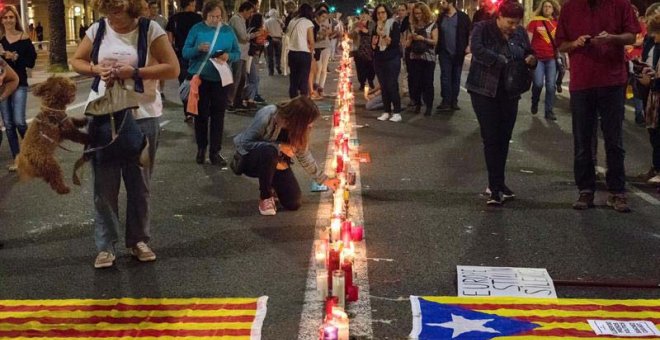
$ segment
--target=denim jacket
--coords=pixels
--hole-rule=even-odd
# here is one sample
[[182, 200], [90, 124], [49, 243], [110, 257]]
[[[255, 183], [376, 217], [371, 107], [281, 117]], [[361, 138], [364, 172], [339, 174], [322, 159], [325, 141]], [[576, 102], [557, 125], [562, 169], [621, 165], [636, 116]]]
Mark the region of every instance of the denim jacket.
[[[247, 129], [235, 136], [233, 140], [237, 151], [240, 155], [245, 155], [261, 146], [270, 145], [280, 151], [279, 144], [277, 140], [281, 131], [281, 127], [277, 126], [274, 119], [277, 109], [277, 105], [268, 105], [258, 111], [255, 116], [252, 122]], [[328, 177], [324, 174], [324, 170], [319, 166], [308, 148], [301, 150], [296, 150], [295, 157], [306, 172], [319, 184], [324, 182]]]
[[529, 55], [533, 54], [527, 33], [523, 28], [519, 26], [510, 37], [508, 42], [504, 37], [497, 26], [496, 19], [492, 19], [475, 24], [471, 36], [471, 42], [472, 60], [466, 84], [467, 91], [490, 97], [496, 97], [498, 93], [498, 86], [501, 86], [500, 81], [505, 66], [511, 60], [523, 60]]

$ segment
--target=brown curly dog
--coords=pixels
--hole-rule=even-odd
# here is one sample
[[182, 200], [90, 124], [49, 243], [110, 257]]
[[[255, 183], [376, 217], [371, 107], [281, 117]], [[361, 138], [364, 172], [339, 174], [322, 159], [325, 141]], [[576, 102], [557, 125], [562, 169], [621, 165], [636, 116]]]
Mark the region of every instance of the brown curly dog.
[[65, 194], [70, 192], [70, 188], [64, 183], [62, 171], [60, 166], [54, 155], [55, 150], [65, 138], [81, 144], [88, 144], [88, 135], [78, 130], [87, 124], [87, 118], [74, 118], [66, 116], [66, 106], [74, 101], [76, 93], [76, 84], [68, 78], [56, 76], [52, 76], [31, 90], [34, 95], [41, 98], [41, 111], [30, 124], [21, 145], [21, 150], [16, 159], [16, 165], [21, 181], [37, 177], [43, 178], [58, 194]]

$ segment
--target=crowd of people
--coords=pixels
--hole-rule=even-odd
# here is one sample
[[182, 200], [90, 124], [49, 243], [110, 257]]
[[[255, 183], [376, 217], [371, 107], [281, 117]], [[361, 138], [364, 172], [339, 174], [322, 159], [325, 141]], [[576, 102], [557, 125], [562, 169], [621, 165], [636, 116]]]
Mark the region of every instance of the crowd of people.
[[[441, 1], [435, 13], [425, 1], [405, 2], [393, 9], [384, 4], [362, 9], [360, 15], [344, 18], [323, 3], [315, 6], [285, 2], [283, 15], [275, 8], [261, 15], [257, 0], [242, 2], [231, 16], [221, 0], [207, 0], [198, 14], [193, 0], [179, 0], [181, 10], [166, 21], [158, 12], [157, 2], [148, 5], [141, 0], [96, 0], [91, 3], [104, 17], [85, 30], [71, 64], [75, 71], [95, 78], [88, 101], [95, 101], [115, 86], [135, 92], [139, 107], [120, 120], [134, 120], [145, 139], [148, 161], [140, 157], [92, 157], [97, 256], [94, 267], [103, 268], [114, 265], [119, 224], [118, 205], [120, 184], [123, 178], [128, 200], [125, 246], [141, 261], [153, 261], [157, 257], [149, 245], [149, 184], [158, 145], [158, 120], [163, 110], [162, 81], [178, 77], [182, 93], [184, 120], [193, 124], [197, 146], [196, 163], [231, 167], [234, 172], [259, 179], [259, 212], [263, 215], [276, 215], [278, 200], [282, 208], [293, 210], [300, 208], [300, 187], [290, 168], [292, 157], [319, 183], [334, 189], [337, 180], [327, 177], [308, 149], [308, 136], [319, 113], [314, 101], [326, 99], [328, 74], [341, 37], [351, 36], [358, 91], [365, 91], [367, 109], [382, 110], [379, 121], [402, 122], [404, 109], [402, 98], [409, 97], [408, 110], [416, 114], [432, 115], [434, 102], [438, 113], [459, 111], [461, 77], [466, 56], [472, 54], [465, 86], [480, 127], [488, 176], [487, 205], [500, 205], [516, 195], [506, 184], [505, 171], [509, 145], [522, 96], [531, 89], [531, 114], [536, 114], [544, 87], [544, 117], [553, 122], [555, 92], [561, 92], [564, 71], [571, 65], [570, 92], [574, 145], [574, 171], [579, 197], [572, 207], [581, 210], [594, 207], [596, 135], [599, 123], [604, 137], [608, 172], [605, 179], [610, 195], [607, 204], [620, 212], [631, 211], [626, 199], [622, 124], [627, 87], [632, 86], [638, 123], [647, 126], [653, 151], [649, 182], [660, 185], [660, 137], [658, 117], [660, 86], [657, 80], [660, 36], [659, 6], [650, 6], [643, 22], [628, 0], [572, 0], [562, 8], [553, 0], [542, 0], [526, 28], [522, 26], [525, 9], [517, 1], [503, 0], [496, 6], [485, 0], [472, 18], [456, 7], [456, 0]], [[7, 5], [0, 13], [0, 54], [5, 61], [0, 109], [13, 157], [20, 152], [20, 139], [25, 133], [26, 70], [34, 66], [36, 54], [28, 35], [23, 32], [16, 9]], [[221, 154], [225, 112], [255, 110], [254, 121], [234, 139], [236, 152], [229, 163]], [[289, 76], [289, 101], [267, 106], [259, 91], [259, 59], [265, 58], [269, 76]], [[437, 62], [440, 69], [440, 100], [435, 100], [434, 76]]]

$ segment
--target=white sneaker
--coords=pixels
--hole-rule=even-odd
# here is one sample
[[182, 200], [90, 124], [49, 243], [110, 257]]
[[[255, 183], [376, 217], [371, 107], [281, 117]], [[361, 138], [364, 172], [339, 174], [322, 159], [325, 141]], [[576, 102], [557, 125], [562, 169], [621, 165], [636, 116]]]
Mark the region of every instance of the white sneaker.
[[276, 207], [275, 202], [273, 197], [271, 197], [266, 199], [260, 200], [259, 205], [259, 210], [261, 215], [266, 216], [272, 216], [276, 215]]
[[660, 174], [658, 174], [648, 180], [649, 185], [650, 184], [654, 184], [655, 185], [660, 184]]
[[103, 268], [111, 267], [114, 263], [115, 258], [114, 254], [111, 253], [106, 251], [100, 251], [95, 260], [94, 267], [98, 269]]
[[396, 113], [395, 114], [394, 113], [390, 119], [389, 117], [389, 121], [394, 122], [401, 122], [402, 120], [402, 118], [400, 114]]
[[385, 121], [389, 119], [390, 118], [390, 114], [386, 112], [384, 113], [380, 116], [377, 119], [381, 121]]

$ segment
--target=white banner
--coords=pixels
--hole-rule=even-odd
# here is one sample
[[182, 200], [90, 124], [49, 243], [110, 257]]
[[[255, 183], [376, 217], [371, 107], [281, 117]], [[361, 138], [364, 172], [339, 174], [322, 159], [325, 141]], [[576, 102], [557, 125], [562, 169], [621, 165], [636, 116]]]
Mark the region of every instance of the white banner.
[[551, 298], [557, 298], [555, 288], [552, 280], [546, 269], [532, 268], [496, 267], [464, 266], [457, 266], [458, 297], [483, 297], [487, 296], [510, 297]]

